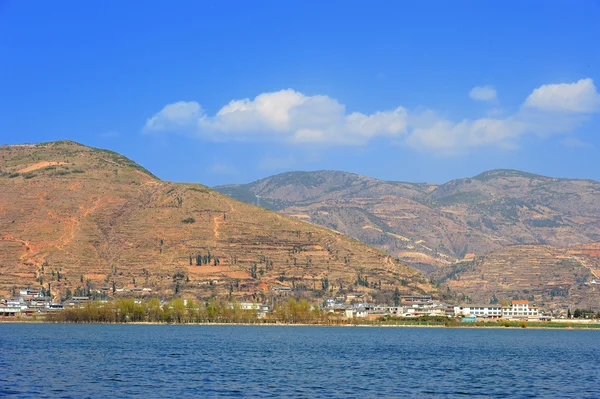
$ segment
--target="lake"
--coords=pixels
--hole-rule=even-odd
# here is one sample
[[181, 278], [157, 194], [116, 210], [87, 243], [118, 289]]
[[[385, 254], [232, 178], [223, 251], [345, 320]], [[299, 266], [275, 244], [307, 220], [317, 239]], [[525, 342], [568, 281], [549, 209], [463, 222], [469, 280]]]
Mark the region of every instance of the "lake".
[[24, 398], [250, 398], [320, 398], [499, 397], [600, 398], [600, 331], [561, 330], [325, 327], [137, 325], [85, 325], [9, 324], [0, 324], [0, 396]]

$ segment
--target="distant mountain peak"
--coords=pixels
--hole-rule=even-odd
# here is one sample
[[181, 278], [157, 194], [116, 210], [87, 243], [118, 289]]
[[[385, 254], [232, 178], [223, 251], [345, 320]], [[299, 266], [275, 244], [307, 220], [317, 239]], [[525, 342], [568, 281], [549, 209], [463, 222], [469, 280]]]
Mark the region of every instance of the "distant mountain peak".
[[511, 169], [493, 169], [474, 176], [473, 179], [484, 181], [496, 178], [509, 177], [518, 177], [534, 179], [550, 179], [549, 177], [532, 173]]
[[143, 173], [155, 179], [159, 179], [145, 168], [129, 158], [116, 152], [110, 150], [91, 147], [71, 140], [61, 140], [57, 141], [29, 144], [7, 145], [0, 146], [0, 151], [12, 151], [18, 149], [23, 152], [20, 157], [11, 161], [11, 165], [6, 165], [13, 173], [23, 169], [27, 169], [36, 170], [42, 167], [47, 167], [62, 166], [68, 169], [67, 163], [73, 164], [74, 159], [78, 157], [83, 157], [80, 161], [87, 163], [92, 160], [96, 160], [96, 167], [103, 167], [112, 172], [116, 169], [125, 168], [131, 168]]

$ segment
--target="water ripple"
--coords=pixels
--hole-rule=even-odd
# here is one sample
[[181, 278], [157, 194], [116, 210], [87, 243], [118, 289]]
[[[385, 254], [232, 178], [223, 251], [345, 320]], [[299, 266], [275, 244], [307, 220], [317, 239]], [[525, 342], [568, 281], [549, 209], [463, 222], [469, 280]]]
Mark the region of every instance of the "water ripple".
[[600, 384], [600, 353], [596, 348], [600, 331], [505, 330], [457, 329], [275, 327], [108, 325], [52, 325], [0, 324], [0, 397], [37, 398], [149, 398], [194, 397], [217, 398], [403, 398], [424, 397], [447, 398], [597, 398]]

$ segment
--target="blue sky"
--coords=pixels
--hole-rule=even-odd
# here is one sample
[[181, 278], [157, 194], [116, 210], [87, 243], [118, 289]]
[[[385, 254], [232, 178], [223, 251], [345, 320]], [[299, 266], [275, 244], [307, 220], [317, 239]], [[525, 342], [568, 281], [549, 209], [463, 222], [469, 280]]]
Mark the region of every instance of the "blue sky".
[[448, 2], [348, 1], [203, 1], [129, 1], [0, 1], [0, 143], [9, 144], [67, 139], [123, 153], [164, 179], [213, 185], [249, 181], [284, 171], [330, 169], [343, 170], [389, 180], [442, 182], [496, 168], [510, 168], [554, 176], [600, 179], [600, 3], [559, 1]]

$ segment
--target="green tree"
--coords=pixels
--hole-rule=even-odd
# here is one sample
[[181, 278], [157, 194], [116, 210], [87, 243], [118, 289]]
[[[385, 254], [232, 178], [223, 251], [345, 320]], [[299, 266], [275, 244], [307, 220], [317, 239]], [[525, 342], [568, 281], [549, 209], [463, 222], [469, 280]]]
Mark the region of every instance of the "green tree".
[[170, 302], [170, 304], [169, 308], [171, 309], [174, 321], [178, 323], [182, 323], [185, 322], [186, 313], [186, 309], [184, 300], [180, 298], [176, 298]]
[[399, 306], [400, 302], [400, 292], [397, 286], [396, 288], [393, 295], [394, 306]]
[[163, 316], [163, 310], [159, 300], [156, 298], [152, 298], [148, 303], [147, 307], [148, 311], [148, 317], [149, 321], [155, 322], [159, 322], [164, 321]]

